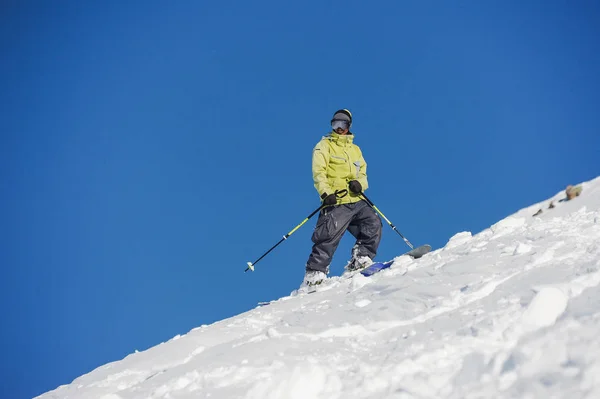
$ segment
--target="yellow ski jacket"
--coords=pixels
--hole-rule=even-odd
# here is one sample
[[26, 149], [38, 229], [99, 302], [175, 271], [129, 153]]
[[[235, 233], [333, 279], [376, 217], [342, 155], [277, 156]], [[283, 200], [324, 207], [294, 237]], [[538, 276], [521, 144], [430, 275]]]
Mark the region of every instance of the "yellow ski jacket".
[[367, 166], [360, 149], [357, 145], [353, 143], [354, 135], [350, 133], [345, 135], [340, 135], [335, 132], [331, 132], [330, 134], [322, 138], [320, 142], [314, 147], [312, 159], [312, 169], [314, 185], [320, 197], [325, 193], [328, 195], [333, 193], [337, 190], [348, 190], [348, 195], [338, 199], [337, 204], [352, 203], [362, 200], [362, 197], [351, 192], [348, 187], [348, 182], [352, 180], [356, 180], [360, 182], [364, 191], [368, 188], [368, 184], [366, 172]]

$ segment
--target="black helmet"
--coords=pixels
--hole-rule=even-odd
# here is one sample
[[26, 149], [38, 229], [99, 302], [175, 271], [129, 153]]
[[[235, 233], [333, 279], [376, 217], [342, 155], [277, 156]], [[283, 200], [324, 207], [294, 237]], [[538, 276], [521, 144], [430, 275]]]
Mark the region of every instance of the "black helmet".
[[351, 112], [347, 109], [342, 109], [335, 112], [331, 121], [332, 122], [335, 120], [343, 120], [348, 121], [351, 126], [352, 122], [352, 116]]

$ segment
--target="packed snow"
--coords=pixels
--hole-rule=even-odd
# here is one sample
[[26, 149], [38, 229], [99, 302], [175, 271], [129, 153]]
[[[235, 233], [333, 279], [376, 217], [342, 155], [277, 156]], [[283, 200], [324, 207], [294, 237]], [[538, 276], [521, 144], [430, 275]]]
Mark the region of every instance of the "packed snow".
[[[170, 341], [101, 367], [39, 398], [89, 398], [112, 399], [155, 398], [245, 398], [249, 399], [370, 398], [410, 399], [415, 398], [600, 398], [600, 177], [583, 184], [582, 196], [562, 203], [563, 190], [547, 200], [525, 208], [477, 234], [462, 231], [450, 238], [446, 246], [416, 260], [403, 256], [396, 257], [392, 267], [373, 276], [333, 277], [314, 294], [300, 291], [237, 316], [193, 330]], [[531, 216], [540, 208], [544, 211], [536, 217]], [[557, 206], [548, 210], [550, 200]]]

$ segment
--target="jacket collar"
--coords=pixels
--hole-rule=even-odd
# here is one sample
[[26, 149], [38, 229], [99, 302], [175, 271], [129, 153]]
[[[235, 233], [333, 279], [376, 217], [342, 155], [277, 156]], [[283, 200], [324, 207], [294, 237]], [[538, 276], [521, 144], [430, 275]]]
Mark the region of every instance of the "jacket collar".
[[333, 130], [328, 136], [330, 140], [335, 142], [340, 145], [351, 144], [353, 143], [354, 136], [350, 131], [349, 133], [345, 135], [341, 135], [337, 133]]

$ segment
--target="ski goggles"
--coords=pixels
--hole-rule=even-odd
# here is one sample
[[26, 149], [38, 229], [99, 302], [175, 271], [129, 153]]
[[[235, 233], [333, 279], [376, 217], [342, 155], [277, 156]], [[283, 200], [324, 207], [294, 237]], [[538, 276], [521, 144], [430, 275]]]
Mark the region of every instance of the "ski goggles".
[[349, 129], [350, 125], [350, 122], [346, 120], [341, 120], [335, 119], [331, 121], [331, 125], [333, 129], [334, 130], [338, 130], [336, 129], [341, 128], [345, 130]]

